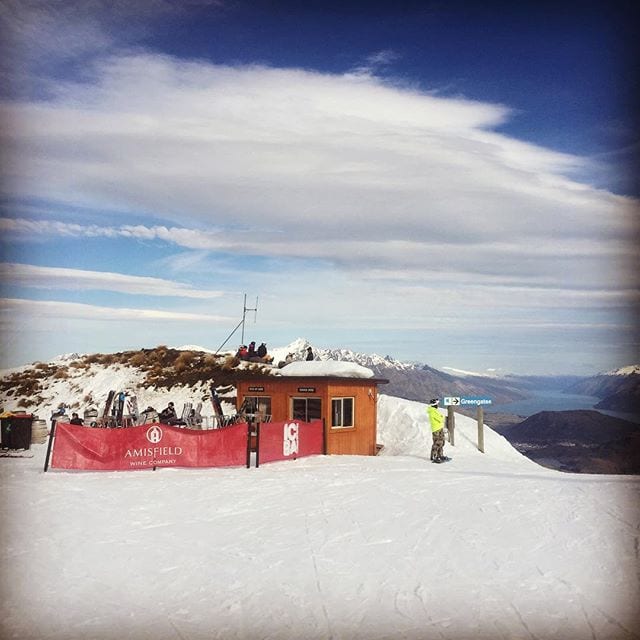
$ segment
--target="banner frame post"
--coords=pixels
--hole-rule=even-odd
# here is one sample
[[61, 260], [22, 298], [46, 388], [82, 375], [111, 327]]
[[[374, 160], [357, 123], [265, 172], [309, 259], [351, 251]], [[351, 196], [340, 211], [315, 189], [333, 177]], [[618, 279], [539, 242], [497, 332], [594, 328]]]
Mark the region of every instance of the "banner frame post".
[[49, 467], [50, 458], [52, 451], [52, 447], [56, 429], [57, 421], [52, 421], [52, 425], [50, 433], [49, 438], [45, 460], [44, 471], [46, 473]]
[[[247, 451], [246, 468], [249, 469], [251, 465], [251, 437], [252, 427], [250, 419], [247, 423]], [[260, 422], [256, 426], [256, 469], [259, 465], [259, 438]]]
[[323, 430], [323, 455], [327, 455], [327, 433], [326, 424], [326, 420], [323, 416], [322, 420]]

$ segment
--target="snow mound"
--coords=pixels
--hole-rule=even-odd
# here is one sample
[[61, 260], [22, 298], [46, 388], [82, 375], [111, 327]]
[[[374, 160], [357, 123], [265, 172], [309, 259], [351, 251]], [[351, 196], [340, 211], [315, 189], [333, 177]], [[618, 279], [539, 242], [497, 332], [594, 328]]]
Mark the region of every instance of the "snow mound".
[[[432, 444], [432, 437], [427, 414], [427, 404], [380, 394], [378, 398], [377, 427], [377, 442], [385, 446], [380, 455], [395, 456], [415, 456], [429, 458]], [[501, 435], [484, 424], [484, 454], [478, 450], [478, 425], [475, 419], [455, 413], [454, 447], [447, 441], [445, 446], [446, 454], [459, 460], [466, 459], [480, 463], [498, 460], [515, 464], [527, 469], [539, 468], [541, 467], [519, 452]], [[445, 416], [447, 411], [439, 409]]]
[[282, 376], [303, 377], [336, 377], [359, 378], [374, 378], [374, 373], [372, 370], [360, 365], [354, 363], [342, 361], [301, 361], [291, 363], [279, 370], [278, 374]]

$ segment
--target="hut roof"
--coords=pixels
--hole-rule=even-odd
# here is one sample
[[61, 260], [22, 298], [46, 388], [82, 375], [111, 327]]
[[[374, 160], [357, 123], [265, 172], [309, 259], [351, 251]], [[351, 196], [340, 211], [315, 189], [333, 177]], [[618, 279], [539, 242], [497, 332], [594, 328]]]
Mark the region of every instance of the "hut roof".
[[356, 378], [374, 378], [374, 372], [369, 368], [351, 362], [327, 360], [328, 361], [315, 361], [298, 361], [290, 363], [278, 371], [276, 375], [287, 377], [333, 377]]

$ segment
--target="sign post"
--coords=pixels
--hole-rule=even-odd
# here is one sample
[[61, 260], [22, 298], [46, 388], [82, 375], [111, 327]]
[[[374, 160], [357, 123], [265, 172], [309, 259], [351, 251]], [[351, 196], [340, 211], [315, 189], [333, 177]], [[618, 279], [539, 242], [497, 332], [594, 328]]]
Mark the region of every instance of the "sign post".
[[[454, 406], [465, 407], [477, 406], [478, 437], [478, 449], [484, 454], [484, 431], [483, 427], [484, 411], [484, 406], [488, 406], [492, 404], [492, 399], [484, 397], [444, 397], [444, 406], [448, 407], [448, 422], [454, 425], [453, 412]], [[449, 428], [450, 438], [450, 443], [454, 445], [454, 433], [452, 427]]]
[[449, 441], [452, 446], [455, 446], [455, 417], [453, 405], [449, 405], [447, 408], [447, 425], [449, 436]]

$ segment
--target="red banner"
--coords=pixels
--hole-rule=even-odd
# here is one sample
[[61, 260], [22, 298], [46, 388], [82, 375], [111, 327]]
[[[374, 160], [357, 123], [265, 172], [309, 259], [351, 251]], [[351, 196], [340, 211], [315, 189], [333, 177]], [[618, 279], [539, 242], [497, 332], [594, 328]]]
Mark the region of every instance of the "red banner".
[[247, 460], [248, 424], [242, 423], [219, 429], [203, 431], [179, 428], [162, 424], [149, 424], [126, 428], [95, 428], [58, 423], [56, 427], [51, 466], [60, 469], [105, 470], [122, 470], [149, 469], [155, 467], [220, 467], [245, 465]]
[[291, 459], [324, 453], [324, 425], [322, 420], [316, 420], [309, 422], [292, 420], [283, 422], [262, 423], [259, 428], [257, 464], [274, 461]]

